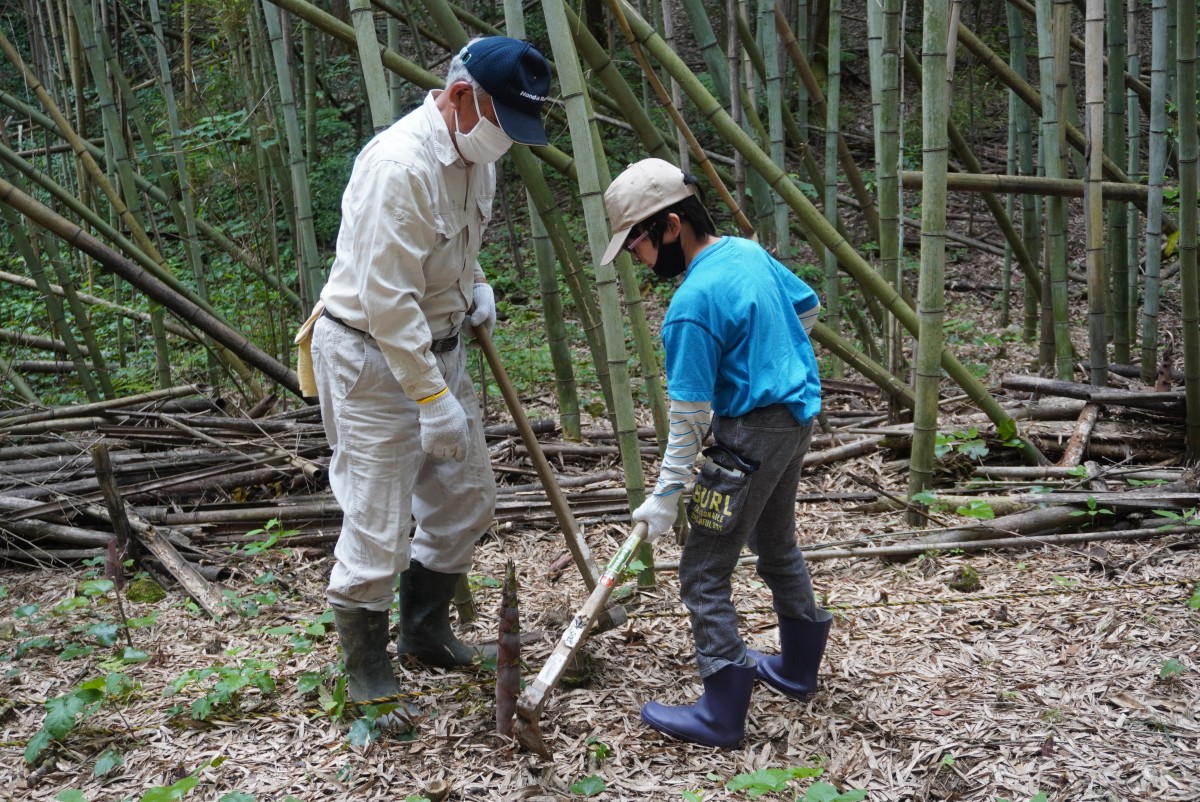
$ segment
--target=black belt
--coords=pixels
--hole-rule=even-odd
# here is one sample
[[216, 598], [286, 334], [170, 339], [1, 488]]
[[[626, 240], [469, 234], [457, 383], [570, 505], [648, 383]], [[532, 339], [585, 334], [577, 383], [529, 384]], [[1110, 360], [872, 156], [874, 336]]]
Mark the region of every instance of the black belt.
[[[434, 353], [444, 353], [452, 351], [458, 346], [460, 339], [459, 331], [442, 339], [434, 339], [431, 344], [431, 351]], [[373, 342], [376, 339], [371, 335], [356, 328], [346, 323], [334, 315], [325, 308], [322, 313], [325, 317]]]

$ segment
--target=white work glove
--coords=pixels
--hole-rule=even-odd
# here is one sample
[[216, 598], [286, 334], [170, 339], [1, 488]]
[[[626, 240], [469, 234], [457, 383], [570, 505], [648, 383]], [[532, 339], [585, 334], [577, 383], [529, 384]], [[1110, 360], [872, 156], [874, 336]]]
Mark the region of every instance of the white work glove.
[[677, 512], [678, 493], [673, 493], [669, 495], [661, 495], [651, 494], [632, 514], [632, 519], [636, 522], [646, 522], [648, 531], [642, 542], [652, 544], [663, 534], [670, 531], [676, 520]]
[[453, 394], [447, 390], [432, 400], [418, 405], [421, 442], [422, 450], [432, 457], [442, 459], [449, 458], [461, 463], [466, 458], [468, 444], [468, 424], [465, 411]]
[[469, 318], [470, 324], [474, 327], [484, 326], [489, 336], [493, 333], [496, 320], [496, 308], [493, 290], [488, 283], [475, 283], [473, 287], [472, 294], [474, 306]]
[[691, 402], [671, 401], [669, 409], [669, 436], [658, 479], [653, 492], [632, 515], [634, 522], [647, 522], [648, 532], [645, 542], [652, 543], [662, 534], [671, 529], [676, 520], [678, 499], [685, 486], [691, 482], [695, 462], [711, 424], [711, 405], [707, 402]]

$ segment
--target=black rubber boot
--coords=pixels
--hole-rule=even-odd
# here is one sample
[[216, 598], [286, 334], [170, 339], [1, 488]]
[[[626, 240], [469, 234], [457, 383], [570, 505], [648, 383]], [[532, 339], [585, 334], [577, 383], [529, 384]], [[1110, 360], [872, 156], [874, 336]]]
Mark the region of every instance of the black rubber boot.
[[[347, 689], [350, 699], [356, 702], [366, 702], [398, 695], [399, 689], [387, 652], [388, 636], [388, 612], [333, 606], [335, 624], [344, 655], [344, 661], [348, 679]], [[376, 719], [376, 725], [385, 730], [405, 731], [414, 728], [419, 709], [405, 699], [394, 699], [397, 709]]]
[[666, 706], [654, 701], [646, 702], [641, 711], [642, 720], [658, 731], [677, 739], [698, 744], [728, 749], [736, 748], [744, 739], [745, 723], [754, 683], [756, 670], [752, 660], [748, 658], [745, 665], [729, 665], [703, 680], [704, 693], [695, 704], [680, 706]]
[[409, 656], [427, 665], [448, 668], [473, 666], [478, 660], [496, 656], [495, 646], [477, 646], [465, 644], [454, 635], [449, 622], [449, 608], [460, 575], [432, 571], [416, 561], [412, 561], [409, 568], [401, 574], [399, 592], [400, 632], [398, 640], [398, 652], [401, 657]]
[[780, 617], [778, 623], [781, 650], [781, 654], [770, 656], [751, 650], [750, 654], [756, 660], [758, 667], [758, 677], [775, 689], [794, 699], [805, 700], [813, 695], [818, 689], [818, 671], [828, 637], [832, 621], [832, 615], [828, 620], [817, 622]]

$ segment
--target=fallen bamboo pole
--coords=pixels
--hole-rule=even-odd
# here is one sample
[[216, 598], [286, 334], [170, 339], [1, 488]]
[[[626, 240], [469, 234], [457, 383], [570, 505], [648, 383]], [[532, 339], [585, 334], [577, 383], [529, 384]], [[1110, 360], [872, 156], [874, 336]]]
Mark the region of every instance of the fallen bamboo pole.
[[[1004, 194], [1009, 193], [1042, 196], [1082, 198], [1084, 190], [1084, 181], [1077, 179], [1059, 179], [1046, 177], [975, 173], [949, 173], [946, 178], [947, 190], [959, 192]], [[1145, 185], [1104, 180], [1101, 184], [1103, 199], [1145, 204], [1149, 190]], [[921, 171], [902, 171], [900, 175], [903, 188], [917, 190], [923, 189], [924, 175]]]
[[[1116, 531], [1030, 536], [1016, 536], [983, 540], [951, 541], [932, 547], [927, 543], [916, 542], [865, 548], [822, 548], [800, 547], [806, 561], [811, 562], [836, 559], [892, 559], [925, 554], [931, 551], [954, 551], [973, 552], [1009, 548], [1038, 548], [1048, 546], [1063, 546], [1078, 543], [1150, 539], [1182, 534], [1196, 535], [1200, 533], [1193, 527], [1163, 527]], [[665, 571], [678, 570], [680, 561], [665, 561], [656, 564], [657, 569]], [[739, 557], [738, 566], [755, 566], [758, 558], [754, 554]]]
[[[981, 478], [1004, 479], [1025, 479], [1032, 480], [1062, 478], [1078, 478], [1077, 468], [1046, 466], [991, 466], [981, 465], [975, 469], [973, 475]], [[1167, 470], [1156, 467], [1145, 467], [1127, 466], [1102, 469], [1096, 478], [1114, 478], [1137, 477], [1147, 481], [1154, 480], [1177, 481], [1180, 477], [1183, 469]]]
[[71, 418], [86, 418], [93, 421], [92, 415], [151, 403], [162, 400], [194, 395], [205, 395], [208, 389], [198, 385], [181, 385], [181, 386], [150, 392], [135, 396], [129, 396], [86, 404], [62, 406], [31, 413], [6, 416], [0, 416], [0, 428], [9, 429], [30, 423]]
[[1096, 404], [1088, 403], [1081, 412], [1077, 425], [1070, 439], [1066, 445], [1057, 467], [1072, 468], [1079, 465], [1091, 435], [1099, 416], [1100, 407]]

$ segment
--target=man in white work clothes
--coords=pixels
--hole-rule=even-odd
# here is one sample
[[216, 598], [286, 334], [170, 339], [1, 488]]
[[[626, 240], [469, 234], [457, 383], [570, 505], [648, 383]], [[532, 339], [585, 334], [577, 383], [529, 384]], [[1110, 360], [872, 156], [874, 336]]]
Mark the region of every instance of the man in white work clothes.
[[[462, 339], [464, 324], [494, 328], [494, 295], [476, 258], [494, 205], [495, 163], [514, 142], [543, 146], [547, 141], [540, 113], [550, 86], [549, 64], [531, 44], [498, 35], [474, 40], [451, 60], [444, 90], [431, 90], [421, 106], [372, 139], [358, 156], [343, 197], [335, 261], [312, 321], [312, 359], [324, 426], [333, 450], [329, 483], [345, 515], [327, 593], [344, 654], [351, 700], [362, 701], [397, 695], [399, 690], [387, 653], [388, 612], [399, 575], [400, 623], [397, 652], [429, 666], [470, 666], [481, 650], [459, 640], [450, 628], [449, 607], [458, 579], [470, 569], [475, 544], [492, 523], [496, 491], [476, 396], [467, 370]], [[418, 710], [407, 702], [377, 722], [388, 729], [408, 729]]]

